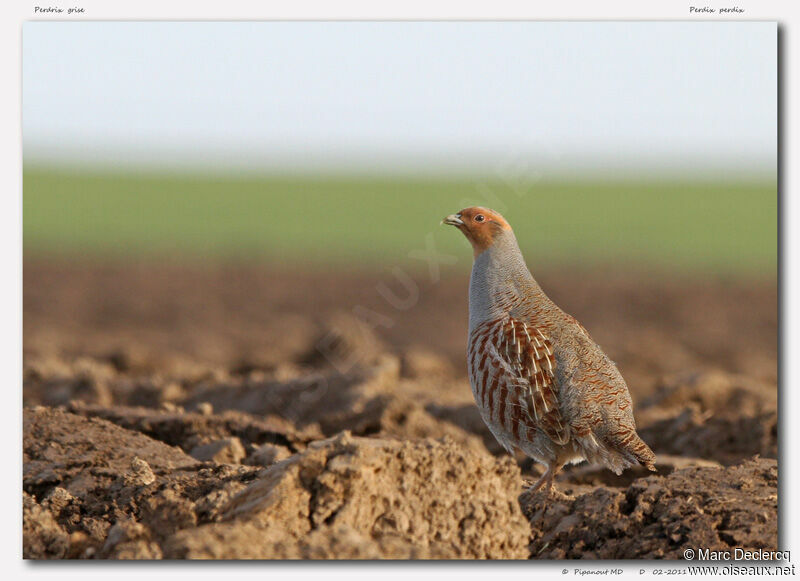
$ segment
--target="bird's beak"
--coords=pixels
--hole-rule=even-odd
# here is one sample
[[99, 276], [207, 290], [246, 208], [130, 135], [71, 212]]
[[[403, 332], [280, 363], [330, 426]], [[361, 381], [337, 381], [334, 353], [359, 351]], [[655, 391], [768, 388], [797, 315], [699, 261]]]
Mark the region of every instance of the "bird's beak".
[[441, 222], [441, 224], [451, 225], [456, 226], [460, 226], [465, 225], [461, 218], [461, 214], [452, 214], [445, 217]]

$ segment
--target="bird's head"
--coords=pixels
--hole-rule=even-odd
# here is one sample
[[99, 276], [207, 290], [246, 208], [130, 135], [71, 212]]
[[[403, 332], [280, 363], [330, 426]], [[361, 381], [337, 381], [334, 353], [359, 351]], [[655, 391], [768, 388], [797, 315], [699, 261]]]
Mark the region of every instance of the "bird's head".
[[475, 258], [490, 247], [501, 237], [512, 230], [510, 225], [499, 213], [487, 208], [479, 207], [468, 207], [457, 213], [449, 215], [442, 220], [443, 224], [452, 225], [458, 228], [466, 237], [473, 246]]

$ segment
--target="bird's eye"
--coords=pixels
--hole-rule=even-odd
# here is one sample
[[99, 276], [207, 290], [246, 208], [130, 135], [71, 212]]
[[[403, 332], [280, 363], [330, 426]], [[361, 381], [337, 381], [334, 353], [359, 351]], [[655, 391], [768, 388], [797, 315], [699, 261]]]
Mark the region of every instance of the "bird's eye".
[[482, 214], [479, 214], [475, 216], [474, 220], [477, 222], [482, 222], [486, 219], [485, 218]]

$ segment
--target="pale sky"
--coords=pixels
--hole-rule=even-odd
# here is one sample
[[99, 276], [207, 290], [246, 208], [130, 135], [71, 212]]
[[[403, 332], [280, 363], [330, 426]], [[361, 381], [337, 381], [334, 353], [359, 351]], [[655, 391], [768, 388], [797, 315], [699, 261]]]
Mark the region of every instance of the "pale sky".
[[674, 167], [774, 170], [777, 147], [777, 26], [768, 22], [619, 22], [294, 23], [262, 22], [27, 22], [23, 30], [23, 134], [26, 160], [63, 159], [102, 163], [194, 164], [264, 168], [386, 167], [411, 169], [428, 166], [471, 169], [511, 158], [533, 159], [544, 166], [625, 168]]

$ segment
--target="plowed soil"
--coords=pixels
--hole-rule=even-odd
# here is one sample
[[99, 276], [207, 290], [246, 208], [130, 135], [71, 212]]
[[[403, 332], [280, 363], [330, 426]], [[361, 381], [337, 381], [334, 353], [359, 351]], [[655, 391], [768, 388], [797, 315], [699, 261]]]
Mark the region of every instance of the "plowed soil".
[[554, 300], [583, 323], [619, 367], [629, 384], [640, 434], [658, 455], [656, 474], [634, 469], [620, 475], [582, 464], [563, 470], [556, 482], [564, 498], [526, 492], [541, 470], [528, 459], [505, 454], [480, 420], [466, 377], [467, 274], [393, 271], [293, 270], [266, 264], [90, 263], [28, 258], [24, 266], [24, 424], [23, 517], [25, 558], [192, 558], [323, 559], [416, 558], [579, 559], [682, 558], [684, 548], [777, 550], [777, 377], [778, 333], [777, 286], [774, 280], [582, 268], [536, 272], [538, 281]]

